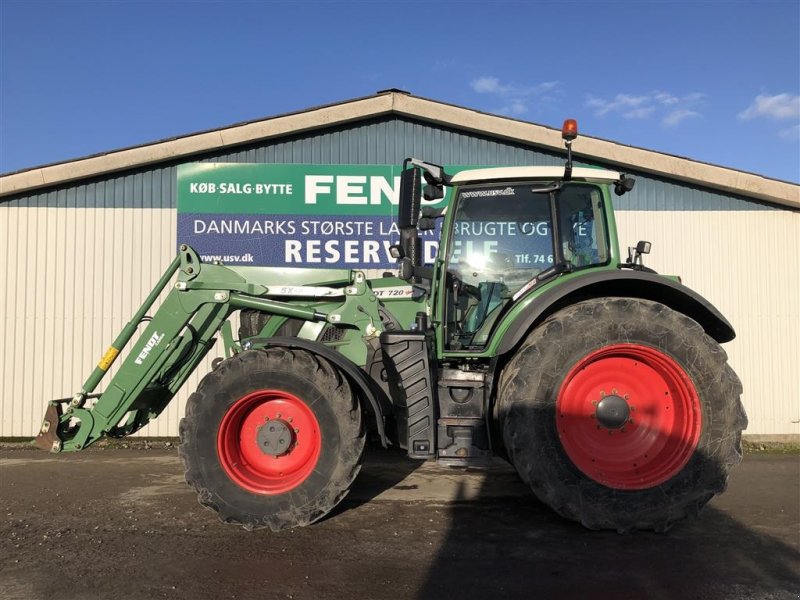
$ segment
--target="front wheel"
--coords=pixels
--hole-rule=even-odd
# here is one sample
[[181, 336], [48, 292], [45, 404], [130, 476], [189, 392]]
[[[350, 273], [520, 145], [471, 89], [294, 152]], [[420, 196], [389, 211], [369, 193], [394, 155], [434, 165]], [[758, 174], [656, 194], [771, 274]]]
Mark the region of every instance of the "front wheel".
[[558, 312], [536, 329], [504, 370], [497, 404], [508, 457], [538, 497], [561, 514], [594, 529], [614, 529], [623, 533], [639, 529], [666, 530], [673, 523], [697, 511], [716, 494], [724, 491], [730, 467], [741, 460], [741, 432], [748, 422], [739, 399], [742, 385], [727, 363], [726, 353], [695, 321], [656, 302], [627, 298], [601, 298], [581, 302]]
[[246, 529], [269, 527], [275, 531], [311, 523], [324, 516], [344, 497], [360, 468], [365, 439], [359, 404], [345, 378], [326, 360], [302, 350], [272, 348], [243, 352], [224, 362], [202, 380], [197, 390], [188, 400], [186, 414], [180, 425], [181, 445], [179, 450], [184, 463], [187, 482], [196, 490], [201, 504], [217, 512], [223, 521], [242, 524]]

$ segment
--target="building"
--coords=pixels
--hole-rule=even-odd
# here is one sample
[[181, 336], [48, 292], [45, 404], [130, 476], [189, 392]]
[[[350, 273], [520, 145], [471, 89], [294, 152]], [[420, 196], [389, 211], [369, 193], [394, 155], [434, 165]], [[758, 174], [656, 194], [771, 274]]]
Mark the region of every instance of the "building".
[[[372, 96], [0, 176], [0, 282], [0, 349], [0, 436], [33, 436], [38, 429], [46, 400], [74, 394], [111, 341], [141, 303], [176, 251], [176, 171], [179, 164], [200, 161], [263, 163], [398, 164], [411, 155], [442, 164], [481, 165], [563, 165], [562, 141], [558, 130], [387, 90]], [[796, 245], [800, 235], [800, 185], [608, 141], [584, 136], [574, 144], [575, 158], [584, 163], [621, 170], [637, 178], [635, 190], [617, 202], [621, 246], [646, 238], [654, 244], [647, 263], [661, 272], [680, 274], [684, 283], [709, 299], [736, 327], [738, 338], [724, 347], [744, 384], [744, 402], [750, 416], [749, 436], [800, 437], [800, 264]], [[151, 436], [175, 436], [185, 399], [205, 371], [200, 368], [165, 412], [142, 433]]]

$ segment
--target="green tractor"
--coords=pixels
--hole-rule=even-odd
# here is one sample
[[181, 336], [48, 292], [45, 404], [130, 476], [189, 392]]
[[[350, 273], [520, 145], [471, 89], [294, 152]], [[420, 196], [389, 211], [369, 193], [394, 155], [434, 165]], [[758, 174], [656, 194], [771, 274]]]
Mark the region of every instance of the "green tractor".
[[[735, 338], [732, 326], [710, 303], [672, 277], [659, 275], [642, 264], [651, 244], [642, 242], [621, 257], [611, 199], [631, 190], [635, 181], [614, 171], [572, 166], [571, 145], [578, 127], [569, 119], [562, 130], [568, 154], [565, 167], [486, 168], [448, 175], [441, 166], [407, 158], [401, 176], [398, 220], [399, 244], [391, 248], [399, 270], [371, 280], [360, 270], [237, 267], [205, 262], [185, 244], [158, 283], [75, 396], [50, 402], [36, 444], [51, 452], [79, 451], [103, 438], [129, 436], [159, 415], [220, 336], [225, 350], [190, 397], [180, 427], [181, 451], [187, 482], [197, 491], [200, 503], [216, 511], [223, 521], [277, 530], [310, 524], [330, 512], [344, 497], [359, 472], [367, 438], [405, 449], [410, 457], [456, 467], [484, 465], [497, 455], [507, 459], [540, 500], [562, 515], [593, 529], [662, 529], [695, 512], [726, 486], [729, 469], [741, 459], [741, 432], [747, 421], [740, 399], [741, 385], [719, 344]], [[432, 265], [423, 265], [419, 233], [441, 227], [440, 247]], [[146, 325], [101, 394], [93, 391], [142, 323]], [[443, 197], [445, 186], [453, 186], [452, 200], [445, 210], [429, 206]], [[168, 285], [169, 292], [151, 318], [146, 314]], [[227, 319], [240, 310], [238, 340]]]

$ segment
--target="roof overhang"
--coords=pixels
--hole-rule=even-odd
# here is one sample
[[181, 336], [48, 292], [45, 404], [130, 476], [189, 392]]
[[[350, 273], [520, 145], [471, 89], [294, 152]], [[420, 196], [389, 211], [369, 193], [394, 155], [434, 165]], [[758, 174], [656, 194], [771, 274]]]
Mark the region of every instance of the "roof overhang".
[[[0, 197], [28, 192], [41, 188], [178, 159], [187, 159], [208, 152], [376, 117], [393, 114], [557, 151], [562, 151], [561, 130], [413, 96], [395, 89], [384, 93], [270, 118], [244, 123], [56, 164], [29, 169], [0, 177]], [[800, 208], [800, 186], [754, 174], [582, 135], [575, 143], [573, 150], [574, 155], [638, 171], [794, 208]]]
[[[451, 183], [456, 184], [483, 181], [546, 180], [560, 180], [564, 178], [565, 167], [541, 166], [532, 167], [507, 167], [466, 170], [455, 174], [451, 179]], [[572, 178], [586, 181], [608, 183], [620, 180], [620, 173], [601, 169], [574, 167], [571, 174]]]

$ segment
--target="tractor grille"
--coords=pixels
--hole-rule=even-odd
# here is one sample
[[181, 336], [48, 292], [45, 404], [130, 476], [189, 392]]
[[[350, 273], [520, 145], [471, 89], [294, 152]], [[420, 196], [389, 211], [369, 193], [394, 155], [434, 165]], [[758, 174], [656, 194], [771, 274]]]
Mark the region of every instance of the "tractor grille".
[[336, 342], [340, 341], [345, 337], [346, 331], [344, 328], [338, 327], [334, 325], [328, 325], [323, 331], [321, 337], [320, 335], [319, 341], [324, 342]]

